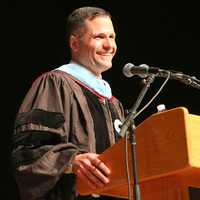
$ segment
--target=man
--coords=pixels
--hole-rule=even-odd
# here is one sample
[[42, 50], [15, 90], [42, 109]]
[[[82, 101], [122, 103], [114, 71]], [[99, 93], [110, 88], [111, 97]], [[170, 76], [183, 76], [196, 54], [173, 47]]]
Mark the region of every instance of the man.
[[69, 45], [71, 52], [71, 62], [56, 69], [42, 75], [33, 83], [22, 104], [17, 115], [15, 125], [15, 133], [13, 139], [13, 151], [12, 156], [16, 179], [22, 200], [58, 200], [73, 199], [77, 198], [82, 199], [91, 199], [92, 196], [84, 197], [77, 194], [75, 184], [77, 176], [84, 181], [93, 189], [104, 187], [109, 181], [110, 170], [97, 156], [112, 145], [119, 139], [119, 135], [115, 129], [114, 124], [115, 120], [123, 120], [123, 109], [119, 101], [112, 96], [111, 90], [109, 84], [103, 80], [101, 74], [112, 67], [112, 61], [117, 49], [115, 41], [115, 33], [110, 14], [106, 11], [100, 8], [92, 7], [82, 7], [74, 11], [68, 18], [67, 24]]

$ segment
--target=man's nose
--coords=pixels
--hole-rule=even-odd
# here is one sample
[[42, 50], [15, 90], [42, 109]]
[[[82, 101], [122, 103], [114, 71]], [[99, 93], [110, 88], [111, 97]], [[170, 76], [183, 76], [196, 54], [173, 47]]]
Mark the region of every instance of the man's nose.
[[109, 49], [113, 47], [114, 46], [114, 42], [113, 39], [109, 39], [109, 38], [105, 40], [104, 43], [104, 47], [105, 49]]

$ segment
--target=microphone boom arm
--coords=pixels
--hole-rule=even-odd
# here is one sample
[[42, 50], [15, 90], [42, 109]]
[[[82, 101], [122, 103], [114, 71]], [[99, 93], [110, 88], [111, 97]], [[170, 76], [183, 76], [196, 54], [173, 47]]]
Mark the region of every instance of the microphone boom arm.
[[121, 136], [124, 136], [126, 132], [130, 126], [132, 122], [135, 118], [136, 112], [137, 112], [137, 108], [138, 108], [146, 93], [149, 88], [151, 83], [154, 81], [155, 77], [155, 76], [156, 75], [153, 74], [149, 75], [145, 81], [145, 84], [140, 93], [135, 103], [130, 110], [129, 113], [124, 122], [122, 125], [120, 133]]
[[185, 84], [186, 85], [192, 86], [193, 87], [197, 89], [200, 89], [200, 79], [199, 81], [196, 77], [187, 75], [182, 73], [182, 72], [171, 71], [167, 70], [160, 70], [158, 74], [156, 76], [160, 77], [164, 77], [164, 78], [168, 76], [168, 73], [170, 73], [170, 79], [175, 80], [177, 80]]

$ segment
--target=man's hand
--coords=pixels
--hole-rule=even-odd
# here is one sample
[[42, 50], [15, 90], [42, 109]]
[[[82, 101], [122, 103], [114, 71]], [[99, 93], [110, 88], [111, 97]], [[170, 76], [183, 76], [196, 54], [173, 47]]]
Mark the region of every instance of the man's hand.
[[82, 153], [84, 154], [79, 154], [75, 156], [74, 160], [72, 161], [73, 171], [79, 178], [87, 182], [89, 186], [93, 189], [104, 187], [109, 181], [108, 175], [110, 174], [110, 171], [108, 167], [98, 158], [98, 154], [92, 153]]

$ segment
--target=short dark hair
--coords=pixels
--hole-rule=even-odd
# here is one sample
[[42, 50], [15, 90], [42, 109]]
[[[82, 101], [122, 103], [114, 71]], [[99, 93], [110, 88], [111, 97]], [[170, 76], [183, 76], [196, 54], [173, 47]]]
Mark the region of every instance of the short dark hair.
[[111, 14], [107, 11], [101, 8], [97, 7], [81, 7], [77, 9], [76, 9], [69, 15], [67, 19], [66, 29], [67, 35], [66, 33], [67, 39], [68, 42], [69, 40], [70, 35], [80, 33], [78, 34], [82, 34], [82, 28], [84, 27], [86, 19], [91, 20], [98, 16], [107, 16], [111, 18]]

